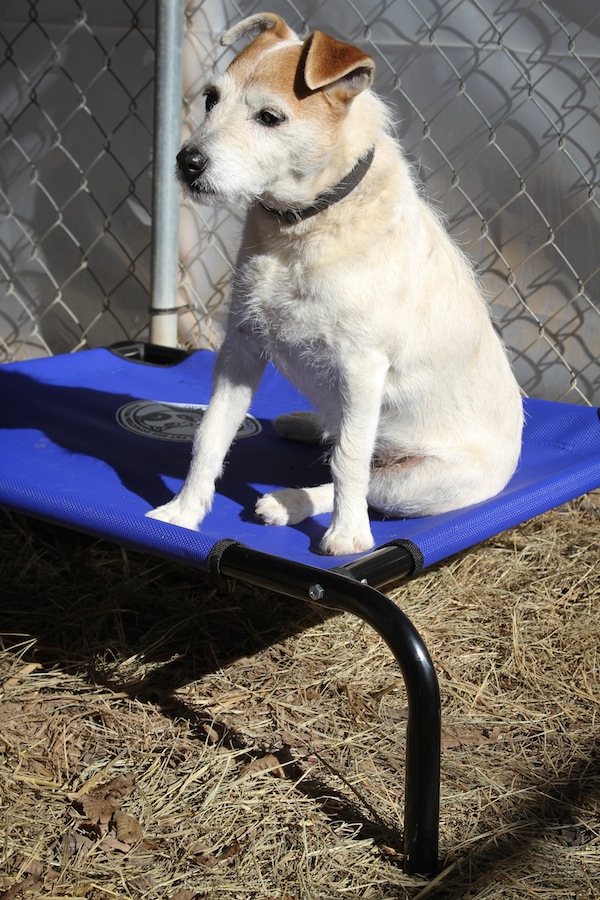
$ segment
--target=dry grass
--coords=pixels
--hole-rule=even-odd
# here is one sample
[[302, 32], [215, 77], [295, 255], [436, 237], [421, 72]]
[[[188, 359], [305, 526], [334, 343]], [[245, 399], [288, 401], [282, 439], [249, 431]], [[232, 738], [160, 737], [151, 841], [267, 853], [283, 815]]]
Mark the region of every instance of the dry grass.
[[591, 898], [600, 896], [600, 600], [599, 499], [592, 496], [507, 533], [394, 592], [427, 641], [440, 677], [444, 718], [441, 823], [442, 873], [430, 884], [403, 875], [401, 851], [405, 700], [403, 682], [383, 642], [351, 616], [328, 616], [305, 605], [210, 578], [81, 536], [5, 514], [1, 521], [2, 610], [0, 779], [3, 861], [0, 871], [0, 898], [120, 898], [308, 900], [314, 898]]

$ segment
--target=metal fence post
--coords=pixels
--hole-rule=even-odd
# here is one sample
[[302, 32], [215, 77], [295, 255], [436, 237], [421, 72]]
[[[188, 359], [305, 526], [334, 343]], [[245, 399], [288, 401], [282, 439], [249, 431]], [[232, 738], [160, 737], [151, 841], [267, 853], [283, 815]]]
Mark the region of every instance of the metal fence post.
[[182, 65], [182, 49], [184, 25], [184, 0], [156, 0], [156, 35], [154, 148], [151, 303], [150, 308], [150, 339], [152, 343], [168, 346], [177, 346], [177, 288], [178, 254], [179, 191], [174, 175], [175, 158], [179, 148], [181, 127]]

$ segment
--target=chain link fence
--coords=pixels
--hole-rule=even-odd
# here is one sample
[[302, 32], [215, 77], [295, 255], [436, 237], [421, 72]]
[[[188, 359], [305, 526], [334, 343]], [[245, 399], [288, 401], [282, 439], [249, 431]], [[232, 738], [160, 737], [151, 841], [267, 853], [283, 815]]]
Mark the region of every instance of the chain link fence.
[[[316, 28], [361, 45], [377, 62], [376, 88], [396, 111], [398, 136], [432, 198], [447, 217], [450, 230], [479, 267], [499, 330], [511, 351], [519, 381], [528, 394], [581, 403], [597, 403], [600, 392], [600, 258], [596, 250], [600, 223], [598, 180], [600, 136], [600, 12], [596, 0], [330, 0], [196, 0], [187, 4], [184, 42], [183, 137], [196, 127], [203, 114], [202, 87], [216, 65], [221, 70], [232, 56], [217, 43], [220, 33], [240, 18], [265, 9], [282, 14], [301, 36]], [[0, 202], [4, 208], [0, 234], [0, 347], [8, 357], [58, 352], [146, 334], [149, 285], [154, 3], [149, 0], [28, 0], [6, 0], [0, 15], [5, 54], [0, 66], [0, 102], [5, 132], [0, 138]], [[214, 345], [218, 337], [241, 212], [182, 205], [180, 231], [179, 339], [183, 346]]]
[[28, 0], [2, 0], [0, 20], [0, 350], [11, 359], [66, 352], [134, 336], [147, 328], [150, 258], [151, 158], [154, 78], [154, 3], [149, 0]]

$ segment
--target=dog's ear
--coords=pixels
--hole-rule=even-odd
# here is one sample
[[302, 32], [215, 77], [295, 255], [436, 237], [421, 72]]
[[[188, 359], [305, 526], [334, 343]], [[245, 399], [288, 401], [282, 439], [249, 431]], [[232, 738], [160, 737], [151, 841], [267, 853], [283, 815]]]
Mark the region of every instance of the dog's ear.
[[265, 32], [272, 32], [274, 36], [282, 40], [291, 40], [297, 37], [293, 31], [279, 15], [271, 13], [259, 13], [246, 18], [235, 25], [221, 36], [220, 43], [224, 46], [231, 46], [244, 37], [254, 37]]
[[375, 64], [373, 59], [354, 46], [339, 41], [316, 30], [307, 38], [304, 45], [304, 81], [310, 91], [325, 89], [327, 94], [333, 98], [346, 102], [370, 86], [374, 80]]

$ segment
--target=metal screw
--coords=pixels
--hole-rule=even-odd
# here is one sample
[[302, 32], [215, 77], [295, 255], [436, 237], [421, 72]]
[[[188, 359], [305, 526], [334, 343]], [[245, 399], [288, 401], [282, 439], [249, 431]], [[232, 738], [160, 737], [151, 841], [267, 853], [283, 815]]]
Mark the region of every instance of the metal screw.
[[314, 584], [309, 588], [308, 592], [310, 599], [316, 601], [321, 600], [324, 596], [325, 592], [323, 587], [319, 584]]

